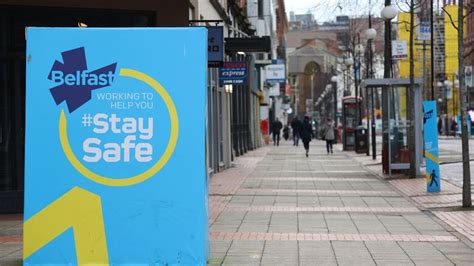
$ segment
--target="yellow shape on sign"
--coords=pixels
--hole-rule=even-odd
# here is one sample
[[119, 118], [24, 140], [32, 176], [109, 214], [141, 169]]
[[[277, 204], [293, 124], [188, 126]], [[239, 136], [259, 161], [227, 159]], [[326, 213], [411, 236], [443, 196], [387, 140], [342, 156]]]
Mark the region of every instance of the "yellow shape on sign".
[[77, 260], [78, 265], [92, 264], [97, 265], [109, 264], [108, 254], [105, 231], [102, 210], [101, 198], [97, 195], [78, 187], [75, 187], [56, 200], [33, 216], [24, 223], [24, 239], [23, 258], [26, 259], [70, 228], [72, 227], [73, 231]]

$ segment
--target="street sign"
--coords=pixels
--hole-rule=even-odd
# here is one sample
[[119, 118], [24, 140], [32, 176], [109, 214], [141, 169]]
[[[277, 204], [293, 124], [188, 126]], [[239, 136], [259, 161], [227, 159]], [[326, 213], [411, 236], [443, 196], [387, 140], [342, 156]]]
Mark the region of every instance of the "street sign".
[[237, 84], [237, 85], [246, 83], [247, 78], [247, 66], [245, 62], [224, 62], [223, 66], [219, 71], [219, 80], [221, 87], [222, 85], [231, 84]]
[[417, 32], [416, 36], [417, 40], [424, 41], [430, 41], [431, 39], [431, 25], [430, 21], [421, 21], [417, 27]]
[[[207, 62], [207, 29], [197, 28], [113, 28], [27, 28], [26, 103], [25, 194], [23, 253], [24, 265], [205, 265], [208, 252], [207, 175], [205, 148]], [[183, 79], [183, 65], [189, 70]]]
[[441, 181], [440, 177], [439, 160], [438, 140], [437, 119], [437, 114], [436, 101], [424, 101], [424, 116], [423, 120], [424, 130], [424, 144], [425, 150], [426, 172], [427, 192], [439, 192], [440, 190]]
[[407, 43], [405, 40], [396, 40], [392, 41], [392, 59], [397, 60], [407, 59], [408, 58]]
[[266, 82], [269, 83], [285, 83], [286, 78], [285, 73], [285, 64], [270, 64], [272, 65], [268, 65], [265, 67], [266, 77]]
[[221, 67], [223, 63], [224, 59], [224, 35], [222, 26], [208, 26], [208, 65], [211, 67]]

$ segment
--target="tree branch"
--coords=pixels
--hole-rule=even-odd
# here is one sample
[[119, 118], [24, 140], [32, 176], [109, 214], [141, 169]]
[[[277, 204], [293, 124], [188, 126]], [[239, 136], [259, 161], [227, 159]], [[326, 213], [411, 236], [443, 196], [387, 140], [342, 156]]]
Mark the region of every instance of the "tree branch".
[[453, 27], [458, 31], [458, 28], [455, 24], [451, 15], [452, 14], [448, 14], [450, 13], [446, 11], [445, 7], [442, 7], [442, 9], [445, 13], [446, 14], [447, 14]]

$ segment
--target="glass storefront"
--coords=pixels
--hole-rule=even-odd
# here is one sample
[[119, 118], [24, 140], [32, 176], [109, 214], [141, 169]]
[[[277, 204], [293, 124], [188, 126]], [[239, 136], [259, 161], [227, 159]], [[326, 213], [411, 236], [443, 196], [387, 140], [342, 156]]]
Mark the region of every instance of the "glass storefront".
[[[91, 27], [144, 27], [154, 25], [154, 15], [146, 12], [135, 12], [81, 9], [69, 9], [53, 8], [0, 6], [0, 144], [0, 213], [21, 212], [23, 207], [23, 197], [24, 179], [23, 172], [25, 123], [24, 119], [25, 109], [25, 64], [26, 58], [25, 53], [26, 49], [25, 30], [26, 26], [59, 27], [77, 27], [79, 21]], [[48, 156], [48, 147], [44, 147], [44, 155]]]

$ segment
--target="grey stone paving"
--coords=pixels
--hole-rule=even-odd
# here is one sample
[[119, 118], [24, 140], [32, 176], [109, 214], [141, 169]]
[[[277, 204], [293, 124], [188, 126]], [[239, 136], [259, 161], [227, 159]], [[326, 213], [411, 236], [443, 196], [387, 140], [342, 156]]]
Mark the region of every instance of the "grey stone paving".
[[[438, 236], [450, 236], [453, 235], [430, 216], [422, 212], [367, 212], [347, 211], [343, 212], [319, 211], [273, 211], [265, 207], [351, 207], [374, 208], [416, 208], [413, 204], [395, 191], [388, 183], [377, 178], [348, 156], [342, 153], [327, 156], [324, 152], [322, 142], [312, 142], [310, 157], [305, 159], [302, 147], [295, 148], [285, 143], [272, 149], [257, 165], [254, 170], [243, 183], [227, 205], [228, 209], [223, 211], [211, 226], [210, 232], [231, 232], [294, 233], [379, 235], [404, 235], [412, 237], [417, 235]], [[211, 257], [210, 264], [237, 265], [474, 265], [473, 246], [460, 241], [452, 242], [423, 242], [415, 240], [407, 241], [367, 241], [317, 240], [319, 241], [230, 239], [211, 242]], [[360, 191], [377, 192], [377, 195], [353, 194], [338, 194], [337, 191]], [[231, 207], [260, 207], [259, 211], [250, 211], [244, 208]], [[335, 191], [334, 195], [317, 192], [323, 190]], [[315, 193], [299, 193], [298, 190], [311, 190]], [[294, 192], [284, 192], [289, 189]]]

